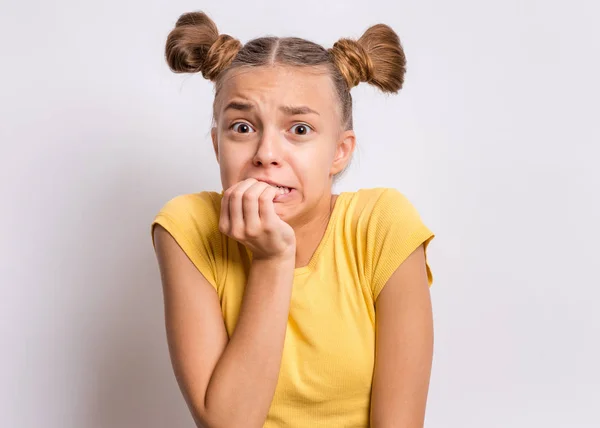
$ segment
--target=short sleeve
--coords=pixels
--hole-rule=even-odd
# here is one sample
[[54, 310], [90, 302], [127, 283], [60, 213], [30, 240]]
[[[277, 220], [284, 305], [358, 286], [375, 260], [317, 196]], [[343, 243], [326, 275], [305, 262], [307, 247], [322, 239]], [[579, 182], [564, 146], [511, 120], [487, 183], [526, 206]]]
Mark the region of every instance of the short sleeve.
[[[365, 262], [366, 278], [370, 279], [374, 302], [391, 276], [401, 264], [416, 249], [423, 244], [427, 258], [427, 246], [434, 236], [431, 230], [423, 223], [417, 210], [405, 196], [397, 190], [392, 188], [386, 188], [379, 196], [373, 207], [367, 226], [366, 236], [367, 252]], [[428, 282], [431, 287], [433, 278], [430, 267], [426, 258]]]
[[217, 290], [217, 273], [216, 258], [221, 246], [220, 232], [218, 228], [220, 203], [214, 199], [210, 192], [200, 192], [202, 193], [181, 195], [170, 200], [161, 208], [151, 224], [152, 241], [154, 246], [154, 228], [158, 223], [169, 232], [188, 257], [213, 287]]

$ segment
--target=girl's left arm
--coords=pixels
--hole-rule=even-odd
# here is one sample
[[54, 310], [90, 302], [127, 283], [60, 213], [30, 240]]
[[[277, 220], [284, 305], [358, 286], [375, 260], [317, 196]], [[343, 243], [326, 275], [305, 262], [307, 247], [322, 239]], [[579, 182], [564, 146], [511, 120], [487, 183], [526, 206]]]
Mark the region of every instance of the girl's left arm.
[[376, 301], [376, 335], [375, 366], [371, 402], [370, 419], [372, 428], [423, 428], [425, 411], [430, 379], [433, 351], [433, 324], [431, 302], [426, 267], [424, 250], [422, 244], [397, 268], [379, 294]]

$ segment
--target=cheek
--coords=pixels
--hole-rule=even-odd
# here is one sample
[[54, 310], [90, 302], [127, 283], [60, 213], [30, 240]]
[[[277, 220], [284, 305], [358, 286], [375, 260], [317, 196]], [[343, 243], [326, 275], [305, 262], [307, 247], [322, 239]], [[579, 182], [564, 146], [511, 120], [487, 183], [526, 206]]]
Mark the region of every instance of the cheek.
[[246, 146], [237, 144], [231, 144], [227, 142], [223, 142], [220, 146], [220, 162], [222, 166], [228, 169], [233, 169], [237, 168], [247, 162], [249, 153]]
[[222, 184], [226, 189], [239, 181], [240, 181], [240, 176], [246, 163], [246, 159], [242, 151], [238, 150], [232, 150], [230, 146], [226, 144], [220, 146], [219, 162], [219, 166]]
[[296, 169], [301, 178], [304, 183], [311, 183], [315, 184], [327, 181], [332, 164], [332, 155], [327, 151], [325, 151], [320, 147], [315, 150], [311, 150], [310, 153], [303, 153], [301, 159], [297, 157], [296, 159], [297, 165]]
[[335, 144], [330, 141], [324, 140], [326, 141], [320, 141], [318, 145], [312, 150], [309, 156], [309, 162], [310, 168], [316, 172], [320, 171], [323, 172], [327, 172], [331, 167], [333, 161], [334, 155], [334, 150], [333, 148]]

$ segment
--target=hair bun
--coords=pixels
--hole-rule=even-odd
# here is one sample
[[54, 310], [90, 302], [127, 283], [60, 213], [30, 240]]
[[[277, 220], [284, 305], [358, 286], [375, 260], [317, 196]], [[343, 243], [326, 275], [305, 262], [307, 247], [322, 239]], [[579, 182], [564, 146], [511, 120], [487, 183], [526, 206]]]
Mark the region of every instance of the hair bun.
[[213, 21], [203, 12], [191, 12], [180, 16], [174, 28], [167, 38], [165, 53], [166, 60], [171, 70], [177, 73], [192, 73], [201, 72], [204, 78], [214, 81], [221, 72], [230, 65], [242, 46], [239, 41], [226, 34], [219, 35], [217, 27]]
[[398, 36], [390, 27], [384, 24], [378, 24], [368, 28], [358, 41], [344, 38], [335, 43], [329, 51], [334, 61], [347, 83], [350, 89], [361, 82], [365, 82], [375, 85], [385, 92], [398, 92], [402, 87], [406, 70], [406, 59]]
[[336, 60], [337, 65], [348, 84], [348, 87], [351, 88], [357, 85], [361, 82], [369, 82], [373, 77], [373, 63], [368, 53], [357, 41], [345, 38], [342, 38], [336, 42], [331, 50]]

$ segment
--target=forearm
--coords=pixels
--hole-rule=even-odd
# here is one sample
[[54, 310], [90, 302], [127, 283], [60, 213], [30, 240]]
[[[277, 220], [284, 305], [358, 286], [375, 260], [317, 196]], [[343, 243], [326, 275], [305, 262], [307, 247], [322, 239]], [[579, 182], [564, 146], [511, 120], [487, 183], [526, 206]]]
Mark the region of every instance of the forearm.
[[294, 257], [286, 257], [279, 260], [254, 260], [251, 266], [237, 325], [231, 338], [214, 370], [206, 392], [205, 407], [209, 419], [228, 426], [262, 427], [269, 409], [277, 383], [280, 367], [289, 311], [295, 263]]

